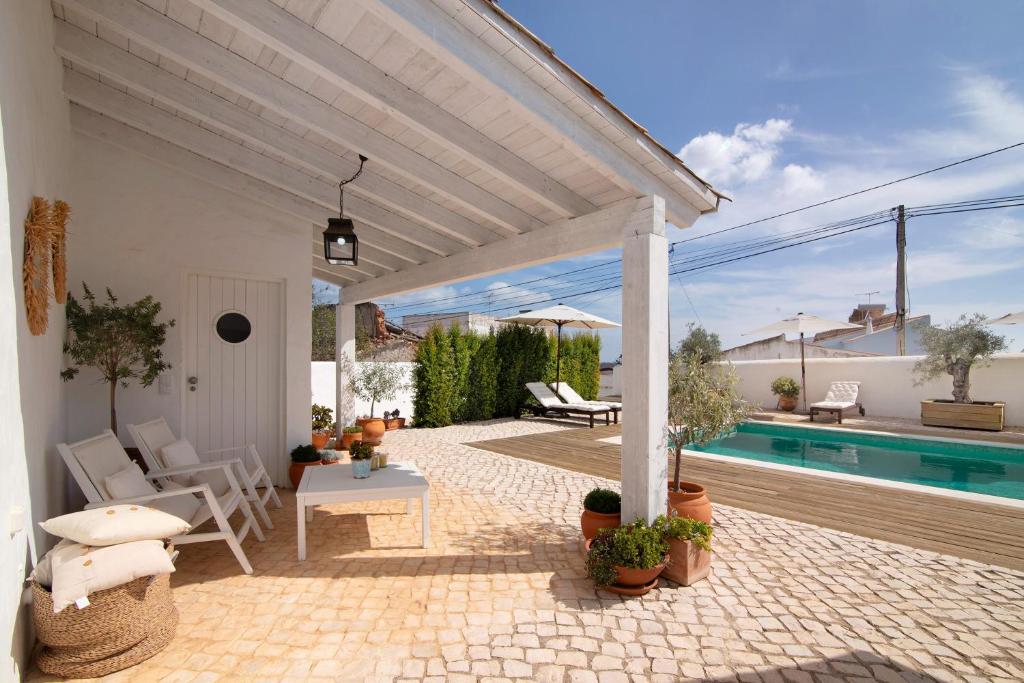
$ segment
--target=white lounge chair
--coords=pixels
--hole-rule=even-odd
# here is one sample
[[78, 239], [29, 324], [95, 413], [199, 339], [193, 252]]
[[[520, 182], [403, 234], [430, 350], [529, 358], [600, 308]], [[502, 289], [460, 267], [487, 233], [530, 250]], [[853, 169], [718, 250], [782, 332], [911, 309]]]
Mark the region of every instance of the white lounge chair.
[[841, 425], [843, 410], [857, 408], [861, 416], [865, 416], [865, 411], [862, 405], [858, 401], [859, 388], [860, 382], [852, 381], [839, 381], [831, 383], [824, 400], [809, 405], [810, 419], [812, 423], [816, 414], [826, 412], [836, 414], [837, 422]]
[[[249, 501], [259, 514], [264, 526], [269, 529], [274, 528], [266, 509], [268, 502], [272, 499], [278, 509], [283, 505], [254, 444], [243, 445], [209, 451], [199, 456], [223, 456], [234, 452], [237, 456], [228, 458], [222, 457], [207, 458], [207, 462], [220, 462], [232, 464]], [[177, 440], [164, 418], [161, 417], [144, 423], [126, 425], [148, 468], [152, 470], [164, 469], [166, 464], [160, 455], [161, 449]], [[266, 488], [261, 498], [256, 487], [260, 483]], [[201, 460], [194, 464], [203, 464]]]
[[[203, 471], [222, 470], [230, 485], [228, 491], [217, 498], [208, 484], [187, 487], [169, 486], [160, 492], [153, 486], [153, 493], [135, 497], [116, 499], [109, 495], [104, 479], [133, 466], [133, 463], [112, 431], [106, 430], [99, 435], [78, 442], [57, 444], [57, 448], [88, 501], [87, 508], [124, 504], [147, 504], [179, 496], [202, 496], [203, 502], [188, 523], [195, 529], [213, 517], [219, 531], [202, 533], [190, 533], [169, 539], [177, 545], [209, 541], [225, 541], [246, 573], [251, 574], [253, 569], [240, 545], [251, 529], [260, 542], [265, 539], [232, 471], [232, 465], [224, 463], [212, 463], [187, 467], [167, 468], [147, 473], [144, 477], [151, 481]], [[228, 520], [231, 514], [240, 508], [245, 518], [237, 533], [232, 530]]]
[[594, 418], [598, 415], [604, 415], [606, 424], [611, 424], [610, 416], [614, 412], [617, 421], [617, 411], [606, 404], [587, 404], [566, 403], [562, 402], [547, 385], [542, 382], [526, 383], [527, 388], [541, 406], [530, 408], [535, 415], [541, 415], [547, 413], [553, 413], [561, 415], [579, 415], [589, 417], [589, 427], [594, 428]]
[[606, 405], [617, 411], [622, 409], [622, 403], [620, 402], [601, 400], [584, 400], [568, 383], [560, 382], [549, 386], [558, 394], [561, 399], [570, 404], [587, 405]]

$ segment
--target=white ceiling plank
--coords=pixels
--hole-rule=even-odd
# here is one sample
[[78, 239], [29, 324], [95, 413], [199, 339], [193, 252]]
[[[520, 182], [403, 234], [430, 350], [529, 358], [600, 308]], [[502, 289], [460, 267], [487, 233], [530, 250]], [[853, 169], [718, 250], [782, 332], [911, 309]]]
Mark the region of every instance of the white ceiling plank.
[[501, 242], [407, 269], [345, 288], [342, 293], [342, 300], [349, 305], [441, 285], [472, 279], [610, 248], [621, 244], [625, 227], [633, 215], [650, 207], [651, 197], [626, 199], [585, 216], [557, 221], [544, 229], [507, 238]]
[[[483, 133], [397, 81], [358, 55], [266, 0], [193, 0], [208, 11], [259, 39], [321, 77], [354, 92], [366, 100], [441, 144], [455, 146], [490, 172], [501, 177], [547, 206], [568, 216], [590, 213], [595, 207], [591, 203], [557, 183]], [[387, 30], [371, 32], [387, 37]]]
[[[657, 194], [665, 198], [671, 221], [681, 227], [691, 225], [701, 213], [716, 208], [716, 196], [694, 177], [682, 178], [688, 184], [673, 187], [651, 173], [637, 160], [589, 126], [581, 124], [581, 119], [504, 57], [433, 3], [416, 0], [356, 0], [371, 11], [380, 15], [394, 28], [427, 49], [447, 55], [446, 63], [474, 84], [488, 92], [499, 93], [515, 108], [565, 145], [587, 157], [620, 185], [644, 194]], [[494, 11], [486, 5], [486, 0], [465, 0], [467, 7], [463, 10], [467, 16], [489, 16]], [[561, 67], [532, 43], [523, 39], [518, 42], [517, 52], [536, 50], [538, 59], [548, 62], [546, 71]], [[594, 108], [609, 108], [608, 104], [591, 93], [580, 93]], [[640, 140], [637, 132], [633, 131], [631, 137], [637, 144], [649, 149], [650, 142]]]
[[339, 287], [344, 287], [349, 281], [345, 280], [332, 270], [328, 270], [326, 262], [323, 266], [314, 263], [312, 270], [312, 274], [314, 278], [321, 280]]
[[154, 50], [169, 55], [189, 67], [282, 115], [294, 119], [396, 171], [431, 186], [473, 212], [487, 216], [511, 232], [525, 232], [541, 226], [539, 221], [507, 202], [485, 191], [448, 170], [413, 152], [375, 130], [347, 116], [312, 96], [203, 37], [134, 0], [66, 0], [69, 4], [96, 20], [114, 25], [117, 29]]
[[[94, 36], [55, 19], [55, 48], [58, 53], [138, 89], [156, 100], [222, 129], [231, 131], [251, 143], [272, 148], [287, 158], [316, 173], [335, 179], [350, 177], [358, 167], [352, 160], [343, 158], [306, 139], [279, 127], [206, 91], [103, 42]], [[365, 196], [405, 215], [417, 219], [471, 246], [495, 241], [503, 234], [477, 224], [463, 215], [429, 201], [417, 194], [373, 172], [372, 164], [350, 188], [351, 193]]]

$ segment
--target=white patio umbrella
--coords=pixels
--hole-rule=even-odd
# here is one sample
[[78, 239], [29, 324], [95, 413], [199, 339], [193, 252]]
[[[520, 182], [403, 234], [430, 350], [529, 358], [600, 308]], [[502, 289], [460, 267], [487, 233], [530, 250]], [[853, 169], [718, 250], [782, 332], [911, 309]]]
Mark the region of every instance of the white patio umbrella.
[[806, 394], [806, 374], [804, 340], [805, 334], [813, 334], [838, 329], [858, 329], [862, 326], [845, 322], [829, 320], [800, 312], [795, 317], [790, 317], [744, 334], [746, 336], [761, 336], [769, 334], [799, 334], [801, 357], [801, 392], [805, 411], [807, 407]]
[[500, 319], [499, 322], [516, 323], [534, 326], [557, 327], [556, 366], [556, 387], [560, 380], [560, 340], [562, 327], [568, 327], [590, 329], [621, 327], [618, 323], [596, 316], [563, 304], [559, 304], [547, 308], [523, 312], [519, 314]]
[[1021, 312], [1008, 314], [1000, 317], [984, 320], [984, 324], [995, 325], [1009, 325], [1024, 324], [1024, 311]]

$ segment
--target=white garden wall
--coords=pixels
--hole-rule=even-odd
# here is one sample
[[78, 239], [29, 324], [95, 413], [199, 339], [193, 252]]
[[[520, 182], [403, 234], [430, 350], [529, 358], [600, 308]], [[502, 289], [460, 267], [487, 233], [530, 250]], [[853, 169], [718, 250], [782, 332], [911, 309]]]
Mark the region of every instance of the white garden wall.
[[[48, 332], [32, 337], [27, 328], [21, 279], [24, 242], [23, 223], [33, 195], [67, 199], [69, 143], [68, 109], [61, 90], [61, 60], [53, 53], [53, 12], [48, 2], [14, 0], [0, 3], [0, 205], [0, 386], [5, 394], [0, 403], [0, 511], [5, 527], [0, 537], [0, 633], [5, 640], [0, 681], [19, 680], [32, 643], [27, 610], [22, 608], [28, 551], [28, 535], [33, 533], [40, 553], [52, 541], [32, 523], [62, 512], [66, 503], [66, 474], [54, 447], [65, 435], [63, 391], [59, 377], [64, 322], [63, 309], [51, 301]], [[7, 516], [17, 508], [25, 512], [23, 530], [9, 534]]]
[[[312, 403], [324, 405], [334, 410], [336, 406], [336, 375], [334, 362], [311, 362]], [[380, 417], [383, 411], [390, 411], [397, 408], [402, 416], [409, 418], [413, 416], [413, 401], [412, 374], [416, 364], [411, 362], [402, 362], [393, 364], [402, 367], [404, 374], [403, 382], [407, 385], [405, 389], [400, 390], [395, 400], [387, 401], [375, 408], [376, 416]], [[356, 415], [368, 415], [370, 411], [370, 402], [356, 398]], [[358, 362], [359, 367], [366, 363]]]
[[[861, 381], [860, 399], [869, 415], [917, 419], [920, 415], [920, 400], [931, 398], [951, 398], [952, 382], [948, 375], [915, 387], [912, 368], [919, 357], [875, 357], [807, 360], [807, 403], [823, 400], [831, 381]], [[1006, 423], [1012, 425], [1024, 425], [1024, 353], [998, 355], [988, 367], [975, 367], [971, 373], [971, 397], [975, 400], [1006, 401]], [[770, 383], [783, 374], [800, 381], [800, 360], [784, 360], [734, 361], [732, 365], [740, 380], [740, 389], [745, 399], [767, 408], [774, 408], [776, 401], [770, 390]]]

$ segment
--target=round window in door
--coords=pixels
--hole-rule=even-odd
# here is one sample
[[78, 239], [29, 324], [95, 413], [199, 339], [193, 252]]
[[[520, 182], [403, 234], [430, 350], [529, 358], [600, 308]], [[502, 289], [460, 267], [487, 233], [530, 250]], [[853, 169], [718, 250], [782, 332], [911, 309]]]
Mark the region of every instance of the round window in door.
[[252, 326], [248, 318], [243, 314], [236, 312], [228, 312], [223, 314], [217, 319], [215, 327], [218, 335], [222, 340], [230, 344], [239, 344], [247, 340], [251, 334]]

